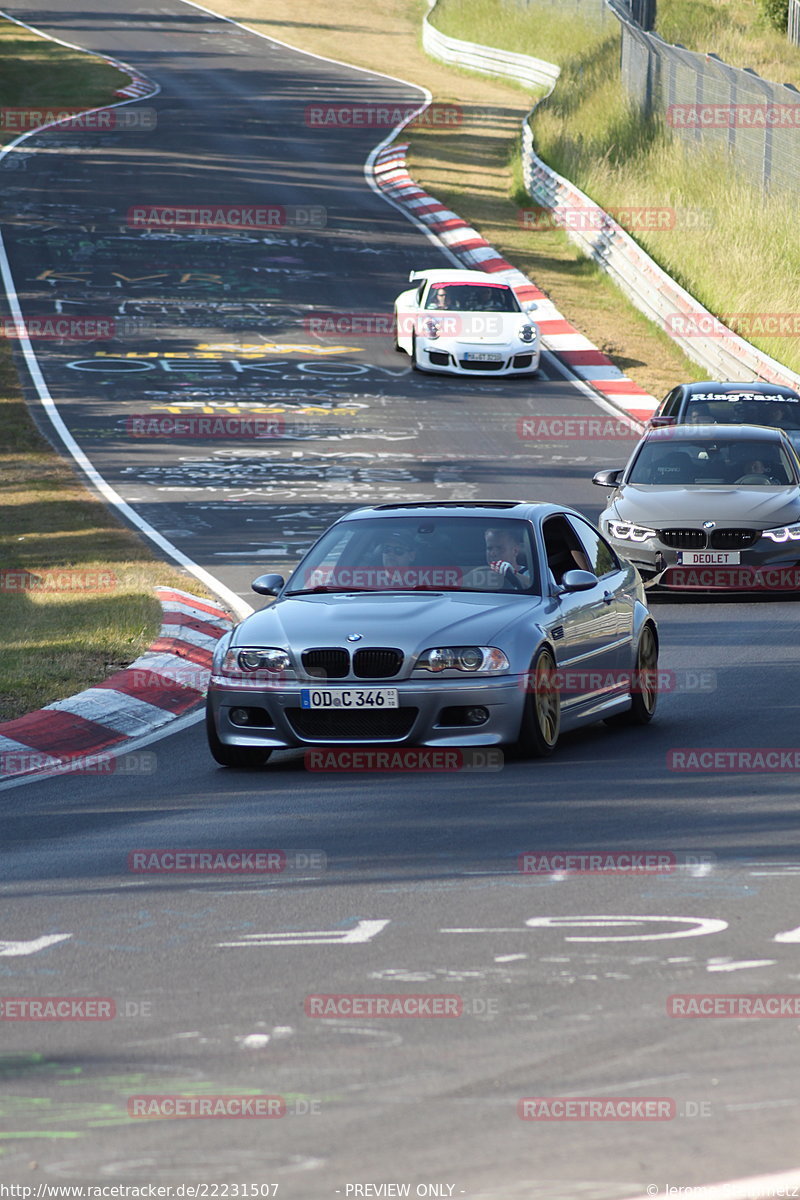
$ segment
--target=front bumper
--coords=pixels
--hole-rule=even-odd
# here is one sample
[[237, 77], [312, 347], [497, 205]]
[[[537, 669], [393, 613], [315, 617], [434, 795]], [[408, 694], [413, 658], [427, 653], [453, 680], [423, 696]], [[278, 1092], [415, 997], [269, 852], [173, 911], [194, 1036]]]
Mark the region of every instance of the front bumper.
[[[365, 710], [332, 713], [327, 710], [302, 710], [300, 694], [302, 689], [320, 686], [319, 680], [280, 685], [280, 689], [243, 689], [212, 681], [207, 695], [220, 741], [229, 746], [285, 749], [309, 746], [352, 745], [490, 746], [511, 743], [518, 739], [525, 699], [525, 676], [513, 675], [497, 679], [444, 680], [426, 681], [389, 679], [369, 684], [362, 680], [324, 684], [326, 689], [354, 687], [397, 688], [400, 708], [392, 710]], [[443, 710], [483, 706], [488, 711], [488, 720], [479, 726], [443, 723], [449, 718]], [[241, 726], [231, 720], [231, 710], [238, 708], [263, 711], [271, 724]]]
[[729, 564], [714, 562], [718, 552], [712, 550], [696, 552], [708, 555], [708, 561], [692, 565], [679, 563], [680, 551], [665, 545], [657, 537], [640, 543], [609, 537], [609, 541], [618, 554], [636, 566], [648, 590], [659, 589], [678, 592], [721, 592], [800, 593], [800, 543], [780, 544], [763, 537], [751, 547], [739, 551], [739, 562]]
[[[523, 375], [538, 371], [541, 351], [539, 342], [506, 344], [501, 346], [455, 343], [440, 339], [418, 342], [418, 364], [428, 371], [472, 376]], [[497, 356], [498, 361], [489, 363], [464, 357], [469, 354], [492, 354]]]

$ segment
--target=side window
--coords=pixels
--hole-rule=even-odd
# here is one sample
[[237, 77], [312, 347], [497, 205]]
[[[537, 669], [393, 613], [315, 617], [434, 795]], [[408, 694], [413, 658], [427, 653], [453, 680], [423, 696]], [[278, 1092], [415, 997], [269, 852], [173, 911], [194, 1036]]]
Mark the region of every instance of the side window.
[[561, 584], [565, 572], [574, 569], [592, 570], [591, 562], [576, 531], [564, 516], [558, 515], [547, 518], [543, 526], [543, 535], [548, 565], [557, 584]]
[[682, 389], [680, 386], [673, 389], [666, 395], [657, 409], [654, 416], [676, 416], [680, 405], [680, 401], [682, 393]]
[[622, 568], [614, 551], [601, 535], [587, 522], [580, 518], [570, 517], [570, 521], [574, 526], [579, 537], [590, 565], [589, 569], [600, 579]]

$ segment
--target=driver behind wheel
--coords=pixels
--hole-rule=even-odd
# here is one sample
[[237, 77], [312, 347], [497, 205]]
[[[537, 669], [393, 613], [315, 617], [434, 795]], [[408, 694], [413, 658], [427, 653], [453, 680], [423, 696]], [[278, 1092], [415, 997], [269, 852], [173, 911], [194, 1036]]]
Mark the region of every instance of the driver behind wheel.
[[491, 571], [502, 577], [506, 577], [505, 581], [527, 586], [529, 579], [529, 572], [525, 560], [522, 541], [518, 540], [512, 530], [501, 528], [489, 528], [485, 532], [486, 559]]

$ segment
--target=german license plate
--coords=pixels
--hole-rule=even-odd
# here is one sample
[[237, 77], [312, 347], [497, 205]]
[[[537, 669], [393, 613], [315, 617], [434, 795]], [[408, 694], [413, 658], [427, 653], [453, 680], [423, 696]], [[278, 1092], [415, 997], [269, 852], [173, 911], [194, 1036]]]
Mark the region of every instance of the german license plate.
[[301, 689], [301, 708], [306, 709], [395, 709], [399, 707], [398, 689], [361, 689], [357, 688], [337, 689], [321, 689]]
[[697, 566], [736, 565], [740, 563], [740, 551], [682, 551], [677, 553], [677, 560], [680, 565]]
[[502, 355], [487, 353], [465, 352], [463, 356], [466, 360], [478, 362], [502, 362], [503, 360]]

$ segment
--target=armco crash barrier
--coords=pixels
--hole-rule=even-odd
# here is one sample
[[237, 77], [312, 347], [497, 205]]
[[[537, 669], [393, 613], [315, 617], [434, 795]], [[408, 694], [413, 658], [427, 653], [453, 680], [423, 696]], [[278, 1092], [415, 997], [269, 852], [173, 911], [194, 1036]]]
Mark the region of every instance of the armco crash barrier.
[[[668, 328], [669, 319], [680, 313], [711, 320], [713, 315], [670, 277], [610, 215], [604, 213], [588, 196], [545, 164], [536, 154], [528, 116], [523, 123], [522, 157], [525, 186], [535, 203], [552, 210], [558, 225], [558, 214], [590, 209], [593, 220], [586, 220], [587, 229], [565, 228], [570, 239], [605, 272], [610, 275], [635, 306], [664, 330], [689, 358], [701, 365], [713, 379], [754, 379], [800, 387], [800, 376], [741, 338], [718, 321], [713, 321], [714, 336], [684, 336]], [[434, 57], [481, 72], [511, 78], [526, 84], [534, 80], [532, 72], [541, 68], [542, 60], [527, 59], [533, 67], [519, 64], [526, 56], [449, 38], [434, 30], [426, 16], [423, 28], [423, 46]], [[555, 84], [559, 69], [552, 64], [550, 91]]]
[[232, 621], [220, 607], [175, 588], [157, 588], [164, 615], [158, 638], [133, 664], [94, 687], [16, 719], [0, 724], [0, 783], [10, 778], [59, 768], [80, 770], [82, 759], [88, 762], [130, 738], [153, 732], [187, 711], [202, 699], [207, 688], [213, 651], [217, 641], [231, 628]]

